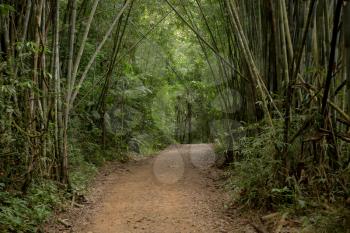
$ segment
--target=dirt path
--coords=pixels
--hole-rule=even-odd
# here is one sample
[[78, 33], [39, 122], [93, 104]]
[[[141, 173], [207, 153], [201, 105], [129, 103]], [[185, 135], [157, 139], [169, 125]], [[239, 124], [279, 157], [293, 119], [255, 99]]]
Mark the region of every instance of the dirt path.
[[227, 195], [222, 191], [217, 180], [219, 176], [217, 170], [211, 167], [215, 160], [215, 156], [210, 145], [200, 144], [196, 145], [189, 145], [173, 146], [163, 151], [159, 155], [152, 158], [136, 161], [117, 167], [97, 180], [96, 192], [90, 198], [93, 204], [79, 213], [72, 229], [73, 232], [94, 233], [158, 233], [217, 232], [255, 232], [246, 221], [241, 219], [234, 213], [224, 210], [224, 204], [228, 199]]

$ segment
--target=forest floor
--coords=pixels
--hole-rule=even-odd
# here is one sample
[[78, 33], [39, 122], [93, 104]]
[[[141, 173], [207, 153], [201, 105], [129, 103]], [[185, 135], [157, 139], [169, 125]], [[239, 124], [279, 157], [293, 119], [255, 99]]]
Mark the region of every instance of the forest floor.
[[156, 156], [146, 158], [134, 157], [130, 162], [123, 164], [115, 162], [108, 165], [99, 172], [83, 205], [79, 205], [69, 211], [58, 216], [61, 223], [55, 224], [46, 230], [50, 232], [112, 233], [137, 233], [141, 232], [154, 233], [224, 232], [235, 232], [240, 233], [249, 232], [256, 232], [247, 218], [241, 215], [240, 211], [230, 204], [230, 195], [223, 190], [222, 171], [212, 166], [215, 161], [215, 155], [211, 145], [202, 144], [194, 145], [174, 145], [161, 152]]

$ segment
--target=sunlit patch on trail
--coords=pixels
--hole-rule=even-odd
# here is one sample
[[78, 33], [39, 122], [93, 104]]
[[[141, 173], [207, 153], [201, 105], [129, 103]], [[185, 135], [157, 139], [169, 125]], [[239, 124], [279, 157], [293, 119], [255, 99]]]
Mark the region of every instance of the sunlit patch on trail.
[[153, 166], [153, 172], [158, 181], [164, 184], [173, 184], [177, 182], [183, 177], [185, 169], [185, 164], [181, 155], [177, 150], [172, 150], [174, 151], [168, 151], [165, 153], [160, 153], [154, 161]]

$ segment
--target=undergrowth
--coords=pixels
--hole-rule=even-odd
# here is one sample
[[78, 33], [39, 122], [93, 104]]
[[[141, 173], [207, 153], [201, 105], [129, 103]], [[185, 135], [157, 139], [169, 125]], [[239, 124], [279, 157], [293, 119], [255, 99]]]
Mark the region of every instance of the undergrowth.
[[40, 232], [40, 226], [50, 215], [54, 207], [63, 203], [63, 194], [54, 182], [46, 180], [43, 180], [32, 185], [27, 196], [16, 195], [13, 193], [3, 190], [4, 186], [0, 191], [0, 232], [6, 233], [9, 232]]
[[[288, 213], [301, 221], [300, 228], [305, 230], [302, 232], [319, 232], [326, 233], [349, 232], [350, 226], [349, 190], [350, 178], [349, 165], [346, 165], [337, 171], [333, 171], [323, 164], [315, 164], [312, 157], [301, 153], [301, 140], [289, 145], [288, 155], [290, 159], [290, 172], [285, 176], [282, 164], [281, 151], [283, 147], [283, 142], [282, 138], [283, 126], [282, 122], [274, 121], [275, 131], [268, 127], [264, 124], [248, 126], [245, 129], [250, 131], [249, 127], [255, 128], [254, 136], [248, 135], [236, 140], [233, 148], [234, 160], [227, 169], [229, 176], [227, 187], [233, 191], [233, 197], [237, 202], [246, 207], [260, 209], [269, 212], [277, 212]], [[225, 150], [218, 148], [218, 152]], [[282, 180], [280, 174], [284, 174]]]
[[[74, 195], [85, 195], [88, 185], [100, 166], [104, 164], [107, 160], [118, 159], [122, 160], [123, 157], [109, 156], [102, 152], [100, 147], [95, 144], [85, 144], [84, 150], [75, 143], [71, 143], [70, 150], [70, 179], [71, 189], [63, 188], [61, 183], [46, 179], [34, 179], [27, 194], [24, 194], [17, 190], [9, 189], [4, 183], [0, 183], [0, 233], [13, 233], [11, 232], [22, 233], [43, 232], [41, 228], [44, 223], [52, 214], [56, 209], [64, 209], [71, 200]], [[91, 153], [88, 157], [85, 151], [90, 151]]]

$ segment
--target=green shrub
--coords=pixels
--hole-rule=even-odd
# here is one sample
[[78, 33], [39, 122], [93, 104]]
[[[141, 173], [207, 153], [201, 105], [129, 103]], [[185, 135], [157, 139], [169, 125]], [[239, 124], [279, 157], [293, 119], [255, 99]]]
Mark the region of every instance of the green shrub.
[[[312, 157], [305, 153], [301, 156], [300, 145], [301, 141], [295, 140], [294, 144], [288, 146], [288, 159], [290, 170], [286, 171], [282, 160], [284, 153], [280, 153], [284, 147], [282, 136], [283, 136], [283, 124], [280, 122], [274, 122], [275, 130], [271, 130], [271, 128], [262, 126], [256, 126], [257, 135], [244, 137], [236, 141], [233, 149], [239, 155], [231, 165], [228, 170], [229, 178], [226, 186], [233, 191], [235, 200], [244, 205], [255, 208], [261, 208], [265, 210], [281, 211], [290, 213], [292, 216], [299, 217], [303, 216], [305, 229], [314, 229], [309, 232], [349, 232], [350, 226], [350, 211], [344, 200], [349, 196], [348, 182], [349, 180], [349, 166], [336, 171], [329, 169], [322, 164], [318, 165], [313, 162]], [[298, 118], [293, 124], [294, 126], [298, 124]], [[298, 168], [298, 163], [302, 164], [302, 169]], [[295, 128], [289, 134], [295, 133]], [[297, 172], [302, 172], [299, 176]]]
[[39, 232], [39, 227], [50, 215], [54, 207], [62, 203], [62, 194], [54, 183], [50, 181], [44, 180], [39, 183], [33, 184], [29, 192], [25, 197], [17, 196], [12, 193], [4, 191], [0, 191], [0, 232]]
[[234, 143], [233, 150], [239, 154], [239, 160], [236, 158], [230, 169], [232, 175], [229, 181], [228, 186], [234, 189], [237, 194], [239, 194], [238, 200], [242, 203], [250, 207], [263, 208], [270, 208], [277, 204], [285, 201], [289, 199], [289, 194], [286, 188], [285, 188], [279, 184], [276, 178], [277, 168], [280, 162], [274, 159], [277, 152], [276, 149], [276, 145], [277, 139], [273, 136], [273, 132], [268, 128], [262, 128], [256, 136], [252, 137], [244, 137], [238, 140]]
[[[103, 162], [97, 158], [94, 158], [95, 163], [92, 162], [92, 157], [94, 156], [91, 156], [90, 160], [87, 160], [86, 157], [80, 149], [76, 148], [75, 148], [71, 150], [71, 154], [70, 167], [71, 165], [70, 181], [74, 192], [76, 192], [80, 193], [86, 191], [87, 187], [88, 184], [92, 177], [96, 174], [97, 170], [97, 166], [96, 164], [100, 165], [104, 163]], [[97, 154], [97, 151], [94, 152]]]

